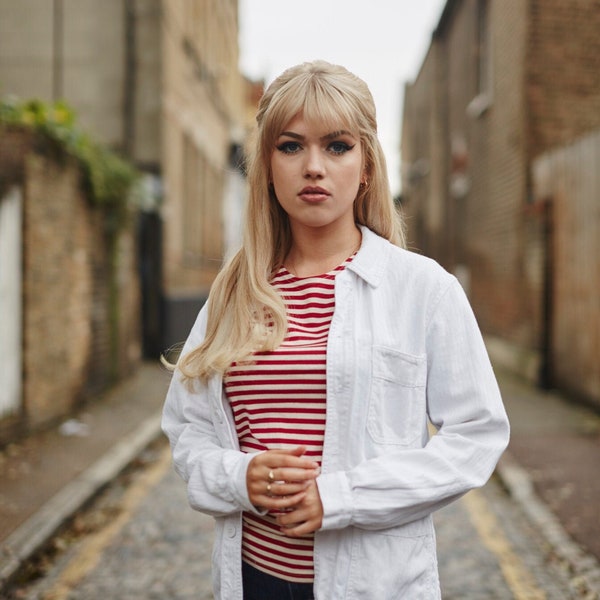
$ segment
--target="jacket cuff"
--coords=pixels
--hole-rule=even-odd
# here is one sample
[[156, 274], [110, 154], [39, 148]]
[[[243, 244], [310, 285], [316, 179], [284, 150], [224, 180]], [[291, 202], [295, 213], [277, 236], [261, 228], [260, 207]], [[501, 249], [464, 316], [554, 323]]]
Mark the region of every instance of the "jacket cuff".
[[353, 511], [352, 506], [352, 497], [350, 485], [345, 472], [340, 471], [333, 473], [320, 475], [316, 480], [317, 485], [323, 507], [323, 517], [321, 529], [324, 530], [339, 529], [344, 528], [351, 524]]
[[229, 482], [228, 486], [235, 502], [239, 504], [241, 509], [255, 513], [257, 512], [257, 508], [253, 506], [249, 499], [246, 480], [246, 476], [249, 463], [255, 455], [251, 453], [232, 452], [225, 455], [226, 461], [230, 463], [226, 465], [224, 471], [228, 474], [227, 478]]

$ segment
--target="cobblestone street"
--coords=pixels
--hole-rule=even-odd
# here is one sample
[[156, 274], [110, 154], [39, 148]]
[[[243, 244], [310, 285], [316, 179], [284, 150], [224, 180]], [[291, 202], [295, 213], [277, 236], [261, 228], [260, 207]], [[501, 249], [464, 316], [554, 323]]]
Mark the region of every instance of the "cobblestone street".
[[[43, 559], [38, 567], [45, 575], [12, 589], [8, 599], [43, 600], [149, 600], [154, 599], [211, 600], [210, 567], [212, 519], [188, 509], [184, 486], [171, 469], [170, 456], [163, 441], [143, 456], [140, 464], [109, 487], [88, 510], [77, 516], [72, 527], [55, 541], [56, 553]], [[497, 482], [491, 481], [483, 490], [473, 492], [457, 503], [439, 512], [436, 516], [440, 567], [444, 600], [527, 599], [566, 600], [584, 597], [571, 588], [566, 575], [545, 556], [544, 544]]]

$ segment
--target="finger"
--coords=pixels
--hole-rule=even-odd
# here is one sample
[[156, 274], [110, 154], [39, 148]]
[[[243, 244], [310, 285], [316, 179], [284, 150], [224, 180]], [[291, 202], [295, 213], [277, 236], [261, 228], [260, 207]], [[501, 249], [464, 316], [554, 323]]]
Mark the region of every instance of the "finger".
[[271, 482], [275, 481], [280, 482], [302, 482], [316, 479], [320, 473], [319, 469], [310, 468], [310, 469], [291, 467], [284, 468], [273, 469], [273, 475], [274, 477], [272, 481], [267, 476], [267, 480]]
[[317, 514], [313, 511], [307, 510], [301, 507], [294, 507], [293, 509], [287, 512], [278, 514], [276, 520], [278, 525], [283, 528], [294, 528], [307, 521], [316, 518]]
[[298, 446], [290, 450], [291, 454], [298, 456], [301, 456], [305, 454], [306, 450], [306, 446]]
[[290, 496], [302, 492], [306, 490], [310, 482], [299, 482], [295, 483], [281, 482], [277, 482], [275, 483], [268, 483], [266, 489], [268, 494], [275, 496]]
[[261, 499], [260, 505], [269, 510], [283, 510], [291, 508], [301, 503], [305, 495], [305, 491], [303, 491], [296, 494], [288, 496], [282, 496], [264, 495]]
[[286, 537], [296, 538], [304, 536], [313, 533], [318, 530], [321, 526], [321, 519], [311, 519], [292, 526], [286, 527], [281, 527], [281, 531]]
[[[289, 450], [269, 450], [261, 452], [257, 452], [252, 458], [249, 466], [252, 466], [258, 468], [265, 468], [269, 469], [278, 466], [284, 458], [292, 457], [296, 459], [300, 457], [304, 452], [304, 447], [299, 447]], [[299, 454], [299, 450], [303, 450], [301, 454]]]
[[319, 468], [319, 463], [313, 460], [293, 455], [274, 455], [269, 457], [266, 463], [266, 469], [270, 470], [271, 469], [275, 470], [281, 468], [291, 468], [314, 469]]
[[291, 449], [273, 449], [257, 453], [256, 457], [261, 464], [272, 464], [277, 465], [279, 461], [282, 457], [289, 457], [300, 458], [306, 453], [306, 446], [299, 446]]
[[298, 446], [291, 448], [287, 448], [275, 449], [269, 450], [263, 453], [268, 455], [270, 454], [291, 455], [299, 457], [306, 453], [306, 446]]

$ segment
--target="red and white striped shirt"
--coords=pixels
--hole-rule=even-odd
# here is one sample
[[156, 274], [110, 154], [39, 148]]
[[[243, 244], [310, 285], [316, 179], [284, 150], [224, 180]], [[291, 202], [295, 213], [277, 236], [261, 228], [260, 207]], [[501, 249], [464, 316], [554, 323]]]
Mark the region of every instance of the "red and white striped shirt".
[[[245, 452], [290, 448], [302, 445], [307, 447], [305, 456], [321, 464], [326, 414], [326, 351], [328, 334], [334, 310], [334, 278], [354, 257], [350, 258], [328, 274], [305, 278], [295, 277], [282, 266], [271, 282], [283, 297], [286, 307], [288, 327], [284, 341], [276, 351], [256, 353], [252, 362], [232, 365], [224, 377], [225, 390], [232, 409], [241, 450]], [[314, 578], [313, 558], [314, 534], [293, 540], [282, 534], [273, 514], [262, 516], [244, 512], [243, 517], [242, 558], [261, 571], [286, 580], [297, 582], [311, 582]]]

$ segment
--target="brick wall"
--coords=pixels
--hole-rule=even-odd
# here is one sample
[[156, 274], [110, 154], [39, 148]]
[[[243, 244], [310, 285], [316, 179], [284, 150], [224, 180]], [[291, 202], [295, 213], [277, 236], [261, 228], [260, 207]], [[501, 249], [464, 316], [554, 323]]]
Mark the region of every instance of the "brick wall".
[[26, 157], [25, 178], [24, 226], [24, 264], [23, 283], [24, 305], [24, 335], [23, 374], [24, 406], [30, 424], [34, 427], [68, 412], [80, 398], [86, 382], [86, 371], [91, 357], [90, 346], [92, 332], [88, 312], [92, 297], [93, 283], [89, 267], [90, 251], [87, 247], [91, 226], [79, 189], [79, 171], [72, 166], [63, 168], [36, 154], [31, 154]]
[[548, 346], [546, 350], [547, 384], [567, 391], [600, 407], [600, 316], [600, 303], [597, 298], [600, 287], [600, 238], [597, 233], [600, 220], [600, 172], [597, 167], [600, 162], [600, 127], [594, 132], [582, 137], [572, 144], [547, 152], [533, 162], [533, 186], [534, 198], [548, 207], [546, 215], [551, 216], [552, 226], [549, 230], [548, 244], [551, 260], [549, 283], [552, 291], [551, 306], [548, 312]]
[[529, 129], [530, 154], [532, 158], [550, 149], [570, 142], [585, 133], [600, 127], [600, 18], [600, 2], [596, 0], [530, 0], [530, 28], [528, 52], [527, 96], [530, 116]]
[[473, 118], [472, 135], [474, 139], [472, 173], [473, 186], [468, 199], [469, 206], [468, 227], [469, 264], [472, 270], [472, 300], [486, 332], [527, 348], [537, 346], [538, 334], [525, 307], [529, 304], [528, 298], [532, 292], [524, 270], [524, 210], [527, 200], [527, 150], [525, 141], [526, 119], [524, 94], [525, 60], [527, 33], [527, 2], [523, 0], [507, 0], [503, 2], [491, 2], [489, 17], [492, 53], [492, 77], [489, 108], [479, 117]]
[[[407, 204], [411, 210], [409, 223], [423, 250], [459, 276], [465, 286], [483, 332], [535, 353], [540, 337], [541, 306], [539, 272], [539, 222], [525, 218], [528, 190], [526, 128], [527, 118], [524, 86], [528, 28], [528, 0], [509, 0], [483, 3], [476, 0], [457, 0], [448, 4], [418, 78], [407, 90], [408, 101], [404, 122], [410, 122], [409, 131], [433, 131], [426, 143], [416, 135], [404, 136], [403, 153], [411, 160], [425, 152], [431, 161], [426, 178], [417, 186], [407, 186]], [[431, 207], [441, 203], [442, 227], [437, 229], [431, 228]], [[428, 100], [436, 117], [424, 114], [420, 104], [428, 105]], [[421, 195], [438, 197], [424, 200]]]
[[[112, 310], [109, 300], [111, 275], [105, 221], [99, 209], [93, 207], [83, 194], [78, 166], [68, 159], [56, 160], [32, 151], [32, 143], [22, 145], [20, 184], [23, 190], [23, 389], [21, 420], [12, 430], [1, 428], [0, 443], [9, 441], [15, 431], [42, 427], [66, 416], [84, 400], [106, 388], [117, 378], [133, 370], [140, 359], [139, 296], [134, 223], [118, 237], [116, 284], [117, 301]], [[0, 138], [0, 164], [7, 153], [15, 160], [15, 153], [2, 151], [5, 138]], [[118, 336], [111, 335], [111, 318], [116, 318]], [[18, 147], [11, 142], [10, 149]]]
[[[434, 161], [431, 140], [434, 115], [438, 114], [435, 92], [434, 80], [437, 69], [437, 50], [432, 46], [429, 50], [416, 80], [405, 88], [402, 136], [402, 149], [403, 215], [407, 224], [408, 246], [413, 250], [432, 256], [439, 256], [438, 246], [443, 240], [442, 222], [444, 217], [442, 194], [433, 194], [432, 186], [431, 168], [437, 168], [441, 161]], [[443, 153], [444, 142], [439, 146]]]
[[[557, 248], [549, 245], [544, 204], [532, 194], [532, 164], [536, 156], [600, 126], [600, 2], [579, 0], [448, 0], [430, 48], [415, 84], [407, 85], [402, 155], [413, 166], [421, 155], [431, 161], [419, 182], [410, 181], [411, 168], [404, 168], [403, 186], [411, 236], [423, 250], [462, 278], [481, 327], [497, 357], [528, 377], [536, 380], [545, 356], [557, 351], [557, 347], [548, 348], [552, 324], [548, 308], [558, 287], [550, 288], [546, 267], [549, 258], [561, 261]], [[444, 215], [441, 236], [431, 225], [435, 174], [445, 174], [445, 181], [437, 187]], [[598, 224], [590, 207], [597, 205], [597, 193], [587, 191], [587, 220]], [[565, 256], [579, 256], [578, 260], [588, 260], [571, 248]], [[433, 122], [439, 135], [430, 135]], [[444, 241], [436, 244], [431, 241], [436, 235]], [[489, 48], [481, 43], [488, 35]]]

